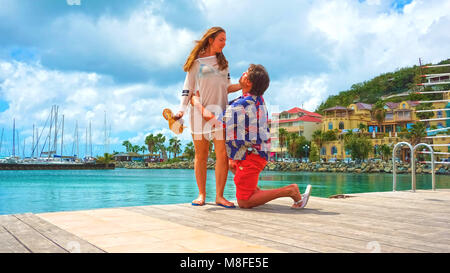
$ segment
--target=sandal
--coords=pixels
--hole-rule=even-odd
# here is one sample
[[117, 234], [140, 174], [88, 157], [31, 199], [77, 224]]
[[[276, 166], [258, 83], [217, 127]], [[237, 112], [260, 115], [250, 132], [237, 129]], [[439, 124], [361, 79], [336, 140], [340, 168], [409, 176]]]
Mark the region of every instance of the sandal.
[[176, 134], [180, 134], [182, 133], [185, 126], [183, 126], [182, 119], [176, 120], [173, 117], [173, 112], [169, 109], [167, 108], [163, 110], [163, 116], [168, 122], [170, 130], [174, 132]]

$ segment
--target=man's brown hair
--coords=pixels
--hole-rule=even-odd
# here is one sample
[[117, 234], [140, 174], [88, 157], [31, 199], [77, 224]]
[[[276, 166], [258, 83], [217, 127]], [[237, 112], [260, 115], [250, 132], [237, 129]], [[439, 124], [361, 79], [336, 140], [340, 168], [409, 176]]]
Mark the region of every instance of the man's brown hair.
[[270, 80], [268, 73], [265, 68], [264, 66], [260, 65], [250, 64], [249, 68], [248, 69], [248, 78], [252, 84], [252, 89], [248, 92], [251, 94], [257, 96], [262, 96], [269, 86]]

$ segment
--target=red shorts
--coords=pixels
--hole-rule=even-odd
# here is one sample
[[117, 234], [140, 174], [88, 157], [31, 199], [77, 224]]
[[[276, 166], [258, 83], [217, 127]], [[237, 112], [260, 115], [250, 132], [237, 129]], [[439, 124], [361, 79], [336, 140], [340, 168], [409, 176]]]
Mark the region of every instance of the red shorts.
[[234, 180], [236, 187], [236, 196], [238, 200], [248, 200], [257, 188], [258, 180], [260, 172], [263, 170], [267, 163], [267, 160], [256, 154], [251, 153], [246, 156], [245, 160], [238, 160], [234, 161], [236, 164], [236, 171], [235, 175]]

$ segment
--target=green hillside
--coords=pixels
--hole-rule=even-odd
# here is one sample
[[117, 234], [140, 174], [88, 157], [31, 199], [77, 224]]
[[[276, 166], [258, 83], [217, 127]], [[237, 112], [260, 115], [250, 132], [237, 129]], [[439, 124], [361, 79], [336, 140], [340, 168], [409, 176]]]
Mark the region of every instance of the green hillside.
[[[356, 102], [360, 102], [373, 104], [380, 100], [381, 96], [386, 96], [406, 92], [409, 90], [413, 90], [418, 91], [418, 86], [415, 85], [422, 82], [420, 75], [425, 74], [450, 72], [449, 67], [437, 68], [432, 68], [421, 70], [420, 66], [415, 66], [411, 67], [401, 68], [394, 72], [382, 74], [368, 81], [352, 85], [349, 90], [339, 92], [339, 94], [331, 96], [316, 109], [316, 112], [322, 114], [322, 110], [339, 105], [342, 106], [347, 106], [352, 103]], [[442, 95], [438, 94], [432, 95], [424, 95], [410, 94], [406, 99], [412, 100], [427, 99], [439, 99]], [[390, 101], [396, 102], [405, 99], [404, 97], [396, 97], [385, 100], [385, 102]], [[450, 64], [450, 58], [439, 63], [437, 64]], [[450, 88], [449, 86], [440, 86], [443, 88]], [[431, 87], [427, 87], [429, 90]]]

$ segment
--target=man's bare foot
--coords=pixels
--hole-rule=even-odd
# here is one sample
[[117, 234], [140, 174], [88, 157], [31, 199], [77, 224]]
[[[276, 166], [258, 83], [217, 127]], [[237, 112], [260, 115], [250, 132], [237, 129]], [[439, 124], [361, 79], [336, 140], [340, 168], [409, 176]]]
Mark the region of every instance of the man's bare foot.
[[293, 203], [292, 208], [296, 208], [301, 206], [302, 205], [301, 198], [302, 200], [302, 196], [299, 190], [299, 188], [297, 184], [292, 184], [290, 185], [292, 192], [291, 198], [294, 200], [294, 205]]
[[231, 202], [227, 200], [223, 197], [216, 197], [216, 204], [218, 205], [222, 205], [226, 207], [234, 207], [234, 203]]
[[301, 209], [305, 207], [308, 202], [311, 192], [311, 185], [308, 185], [303, 195], [300, 194], [301, 200], [297, 201], [296, 202], [294, 198], [295, 203], [290, 207], [292, 208], [299, 208]]

